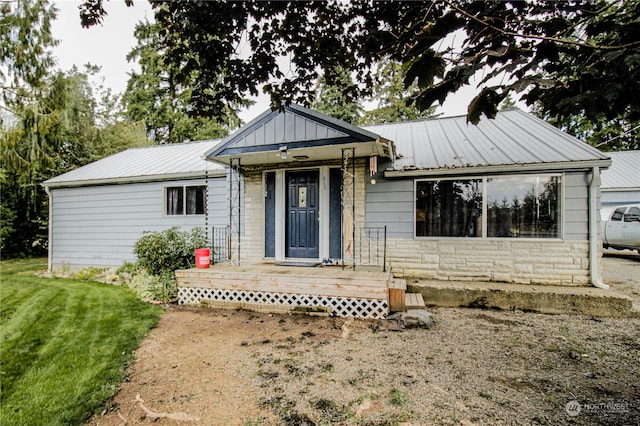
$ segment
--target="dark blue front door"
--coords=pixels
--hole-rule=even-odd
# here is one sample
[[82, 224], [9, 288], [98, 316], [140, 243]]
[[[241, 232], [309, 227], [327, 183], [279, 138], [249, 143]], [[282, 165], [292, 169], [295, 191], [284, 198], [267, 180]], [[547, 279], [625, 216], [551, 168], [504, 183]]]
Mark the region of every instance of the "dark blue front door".
[[312, 258], [317, 259], [319, 255], [319, 244], [318, 240], [319, 230], [319, 198], [318, 189], [319, 171], [305, 171], [287, 172], [286, 176], [287, 184], [287, 198], [286, 203], [287, 207], [286, 244], [286, 257], [295, 258]]

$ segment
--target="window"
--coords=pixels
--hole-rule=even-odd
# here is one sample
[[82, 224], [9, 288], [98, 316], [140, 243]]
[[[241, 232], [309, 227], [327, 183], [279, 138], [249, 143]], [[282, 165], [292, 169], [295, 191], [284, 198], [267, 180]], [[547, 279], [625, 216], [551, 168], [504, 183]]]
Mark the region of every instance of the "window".
[[183, 187], [170, 187], [166, 189], [166, 211], [167, 215], [180, 215], [184, 214], [183, 189]]
[[469, 179], [433, 180], [416, 181], [415, 233], [416, 237], [488, 237], [511, 238], [560, 238], [560, 197], [561, 175], [513, 175], [509, 176], [486, 177]]
[[416, 191], [416, 236], [472, 237], [482, 237], [482, 180], [474, 179], [472, 180], [455, 180], [421, 181], [417, 182]]
[[631, 207], [628, 211], [624, 216], [624, 222], [640, 222], [640, 208], [635, 207]]
[[165, 192], [166, 196], [166, 215], [198, 215], [205, 214], [206, 198], [206, 186], [180, 186], [176, 187], [167, 187]]
[[623, 207], [616, 209], [611, 218], [611, 221], [622, 221], [623, 215], [624, 217], [624, 212], [626, 211], [626, 207]]
[[191, 187], [186, 187], [186, 214], [205, 214], [206, 186], [193, 186]]
[[558, 218], [560, 209], [559, 200], [559, 176], [506, 176], [504, 177], [487, 178], [488, 237], [559, 238]]

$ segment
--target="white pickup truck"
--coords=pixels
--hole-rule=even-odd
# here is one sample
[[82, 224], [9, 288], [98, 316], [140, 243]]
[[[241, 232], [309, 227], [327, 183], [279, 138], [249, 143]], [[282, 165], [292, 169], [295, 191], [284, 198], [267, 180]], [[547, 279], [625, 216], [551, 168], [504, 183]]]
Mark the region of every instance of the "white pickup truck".
[[640, 254], [640, 204], [631, 204], [615, 207], [606, 221], [603, 221], [602, 231], [603, 248], [638, 250]]

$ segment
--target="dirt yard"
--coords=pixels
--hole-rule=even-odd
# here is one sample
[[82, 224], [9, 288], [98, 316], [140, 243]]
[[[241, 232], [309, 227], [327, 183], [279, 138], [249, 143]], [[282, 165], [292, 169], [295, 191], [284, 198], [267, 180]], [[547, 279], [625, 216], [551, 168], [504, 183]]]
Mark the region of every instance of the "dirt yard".
[[[103, 413], [91, 419], [90, 425], [152, 424], [163, 425], [306, 425], [335, 424], [358, 425], [475, 425], [546, 424], [551, 425], [640, 424], [640, 319], [616, 319], [465, 309], [432, 309], [437, 322], [431, 330], [387, 331], [376, 322], [317, 317], [258, 314], [247, 312], [168, 307], [159, 324], [136, 352], [136, 362], [129, 367], [129, 379]], [[604, 278], [613, 288], [640, 301], [640, 256], [605, 256]]]

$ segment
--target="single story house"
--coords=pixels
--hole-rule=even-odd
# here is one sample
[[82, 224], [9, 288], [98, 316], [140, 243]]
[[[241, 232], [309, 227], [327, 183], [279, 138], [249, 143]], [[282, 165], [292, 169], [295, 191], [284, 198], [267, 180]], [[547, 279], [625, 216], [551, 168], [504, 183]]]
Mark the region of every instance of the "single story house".
[[601, 179], [601, 207], [602, 219], [605, 220], [616, 206], [627, 204], [640, 203], [640, 150], [631, 150], [633, 151], [609, 152], [606, 154], [611, 157], [612, 163], [610, 167], [602, 172]]
[[116, 266], [126, 260], [133, 260], [132, 247], [144, 230], [157, 230], [176, 225], [187, 227], [226, 227], [228, 234], [227, 260], [232, 264], [247, 262], [338, 263], [345, 266], [378, 265], [399, 278], [482, 281], [576, 286], [594, 285], [603, 287], [598, 267], [602, 244], [598, 241], [600, 190], [600, 172], [611, 164], [609, 156], [527, 113], [517, 110], [500, 112], [495, 119], [483, 119], [477, 126], [467, 123], [464, 116], [359, 127], [293, 104], [282, 111], [267, 111], [223, 140], [131, 149], [48, 180], [43, 184], [50, 195], [50, 267]]
[[221, 208], [227, 198], [226, 171], [224, 167], [204, 160], [201, 155], [220, 141], [204, 141], [192, 143], [163, 145], [128, 149], [45, 181], [44, 186], [49, 195], [49, 270], [77, 270], [90, 266], [116, 268], [126, 261], [136, 261], [132, 248], [145, 231], [160, 231], [176, 225], [188, 230], [194, 227], [227, 226], [227, 210]]

